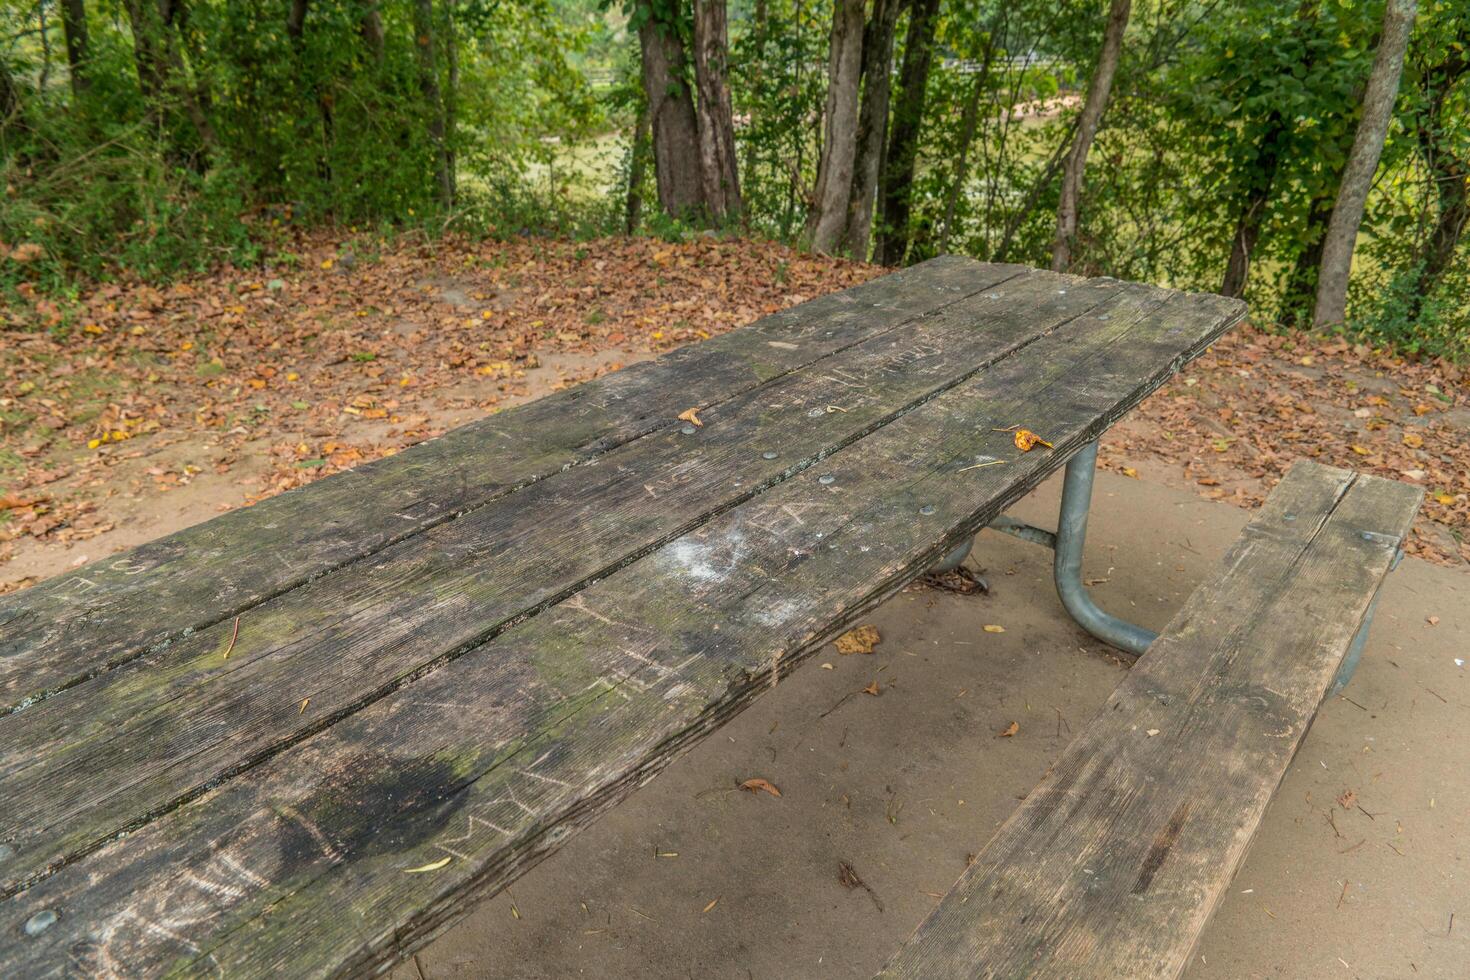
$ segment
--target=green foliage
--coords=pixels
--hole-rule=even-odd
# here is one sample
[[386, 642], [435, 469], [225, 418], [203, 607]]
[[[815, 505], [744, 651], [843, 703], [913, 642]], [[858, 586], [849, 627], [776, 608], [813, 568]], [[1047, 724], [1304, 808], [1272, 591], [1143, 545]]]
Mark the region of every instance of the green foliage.
[[[59, 28], [43, 47], [32, 34], [14, 48], [6, 65], [22, 90], [22, 110], [0, 130], [0, 164], [9, 191], [0, 207], [0, 237], [9, 252], [28, 243], [27, 261], [0, 261], [0, 283], [50, 283], [119, 273], [156, 279], [223, 261], [251, 262], [270, 244], [271, 230], [289, 221], [386, 222], [443, 226], [448, 220], [495, 229], [557, 224], [565, 215], [545, 205], [562, 197], [555, 183], [535, 189], [526, 175], [603, 125], [603, 108], [580, 73], [568, 67], [592, 29], [558, 17], [545, 0], [434, 2], [432, 23], [438, 100], [427, 97], [410, 0], [371, 5], [358, 0], [312, 0], [299, 33], [287, 27], [289, 5], [270, 0], [195, 0], [184, 18], [149, 28], [161, 49], [183, 52], [166, 67], [167, 82], [148, 91], [127, 18], [111, 5], [89, 3], [91, 50], [86, 91], [74, 96], [67, 85]], [[435, 176], [439, 154], [449, 154], [460, 177], [454, 217], [447, 213]], [[18, 31], [32, 4], [0, 4], [0, 28]], [[376, 8], [376, 30], [365, 18]]]

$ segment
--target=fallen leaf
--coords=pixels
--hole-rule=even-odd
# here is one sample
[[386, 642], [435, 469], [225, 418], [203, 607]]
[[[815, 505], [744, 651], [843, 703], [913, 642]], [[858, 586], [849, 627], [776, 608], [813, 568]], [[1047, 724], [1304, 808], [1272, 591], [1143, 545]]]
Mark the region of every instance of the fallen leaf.
[[1146, 736], [1151, 738], [1156, 736], [1161, 733], [1159, 729], [1148, 729], [1146, 732]]
[[29, 507], [47, 500], [45, 496], [26, 497], [11, 495], [0, 496], [0, 511]]
[[840, 636], [835, 640], [834, 644], [839, 653], [843, 655], [858, 654], [872, 654], [876, 645], [881, 641], [881, 637], [876, 627], [872, 625], [862, 625]]
[[1029, 452], [1038, 444], [1050, 449], [1054, 448], [1053, 444], [1031, 431], [1023, 428], [1019, 428], [1013, 433], [1014, 445], [1023, 452]]
[[1357, 799], [1355, 791], [1347, 789], [1337, 797], [1338, 804], [1344, 809], [1352, 809], [1356, 803]]
[[710, 911], [715, 908], [720, 899], [718, 897], [710, 902], [702, 909], [702, 914], [708, 913]]
[[404, 869], [404, 873], [421, 873], [434, 871], [442, 868], [448, 865], [452, 861], [452, 857], [446, 857], [437, 861], [417, 867], [408, 869]]
[[1003, 626], [996, 624], [987, 624], [983, 626], [983, 631], [990, 633], [1002, 633], [1007, 632]]
[[1137, 479], [1138, 475], [1136, 468], [1130, 467], [1122, 467], [1122, 473], [1126, 476]]
[[879, 683], [876, 679], [863, 689], [863, 692], [872, 696], [879, 696], [881, 691]]
[[693, 407], [679, 414], [677, 418], [691, 423], [697, 427], [702, 427], [703, 423], [698, 416], [698, 407]]
[[1371, 455], [1371, 451], [1368, 449], [1360, 445], [1353, 444], [1350, 447], [1353, 452], [1362, 456], [1366, 456]]
[[739, 788], [753, 793], [764, 792], [778, 798], [782, 795], [778, 788], [768, 781], [762, 778], [751, 778], [741, 783]]
[[996, 735], [997, 738], [1005, 738], [1012, 737], [1018, 734], [1019, 730], [1019, 723], [1013, 720], [1007, 727]]
[[1402, 440], [1403, 444], [1407, 447], [1417, 449], [1422, 447], [1424, 443], [1424, 439], [1422, 435], [1412, 432], [1408, 432], [1403, 435]]
[[1438, 616], [1431, 615], [1426, 618], [1426, 621], [1430, 626], [1434, 626], [1438, 624], [1440, 620]]

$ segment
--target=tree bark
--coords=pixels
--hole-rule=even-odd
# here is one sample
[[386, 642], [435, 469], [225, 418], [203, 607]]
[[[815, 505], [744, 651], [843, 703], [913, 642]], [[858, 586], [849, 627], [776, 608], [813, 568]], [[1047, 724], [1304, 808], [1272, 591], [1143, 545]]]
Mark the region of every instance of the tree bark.
[[413, 10], [413, 25], [417, 54], [419, 83], [428, 119], [427, 130], [434, 153], [434, 169], [439, 201], [446, 208], [453, 206], [453, 182], [446, 140], [444, 107], [439, 83], [433, 17], [433, 0], [415, 0]]
[[634, 132], [634, 137], [630, 152], [629, 171], [624, 220], [625, 234], [632, 236], [639, 226], [643, 203], [643, 184], [645, 179], [650, 133], [649, 116], [646, 99], [639, 100]]
[[648, 19], [639, 29], [644, 93], [647, 101], [654, 155], [655, 175], [660, 205], [673, 218], [689, 217], [703, 205], [697, 121], [687, 80], [687, 56], [675, 27]]
[[22, 103], [19, 91], [16, 86], [8, 64], [3, 53], [0, 53], [0, 147], [4, 147], [4, 138], [13, 125], [18, 129], [23, 129], [20, 120]]
[[699, 145], [702, 198], [709, 218], [719, 225], [740, 217], [741, 208], [730, 92], [728, 85], [728, 48], [726, 0], [694, 0], [694, 22], [693, 26], [696, 86], [698, 91], [696, 117]]
[[909, 248], [912, 184], [917, 162], [918, 147], [932, 59], [939, 0], [916, 0], [910, 12], [892, 129], [879, 180], [880, 218], [874, 258], [882, 264], [892, 266], [901, 264]]
[[288, 37], [294, 40], [300, 39], [304, 32], [304, 24], [308, 8], [309, 0], [292, 0], [286, 27]]
[[90, 86], [88, 63], [90, 55], [89, 35], [84, 0], [62, 0], [61, 13], [68, 60], [70, 83], [74, 98], [80, 98]]
[[1414, 287], [1409, 293], [1409, 319], [1417, 320], [1425, 302], [1449, 267], [1464, 231], [1470, 224], [1470, 160], [1458, 158], [1454, 155], [1454, 145], [1445, 130], [1443, 107], [1451, 89], [1470, 68], [1470, 60], [1463, 51], [1450, 51], [1445, 61], [1433, 66], [1425, 73], [1423, 83], [1429, 108], [1416, 123], [1416, 139], [1436, 193], [1438, 212], [1434, 227], [1425, 244]]
[[864, 22], [864, 0], [834, 0], [833, 19], [829, 45], [829, 85], [825, 104], [823, 140], [813, 203], [804, 233], [805, 243], [815, 251], [835, 254], [842, 242], [855, 168]]
[[1112, 0], [1099, 57], [1080, 116], [1073, 146], [1064, 166], [1055, 237], [1052, 252], [1052, 270], [1065, 272], [1072, 264], [1079, 218], [1080, 201], [1087, 157], [1108, 103], [1112, 82], [1120, 60], [1122, 45], [1131, 10], [1131, 0]]
[[1416, 14], [1417, 0], [1386, 0], [1382, 32], [1363, 101], [1363, 111], [1324, 240], [1313, 319], [1314, 326], [1323, 327], [1342, 323], [1345, 317], [1347, 291], [1354, 248], [1372, 179], [1378, 165], [1397, 94], [1406, 50]]
[[1258, 161], [1258, 168], [1246, 192], [1232, 240], [1232, 246], [1220, 291], [1221, 295], [1234, 298], [1242, 296], [1248, 279], [1250, 258], [1260, 233], [1280, 159], [1280, 143], [1286, 134], [1284, 122], [1278, 113], [1273, 112], [1268, 123], [1265, 135], [1258, 141], [1261, 151]]
[[864, 31], [862, 70], [862, 92], [857, 135], [857, 147], [852, 187], [848, 204], [848, 213], [841, 248], [854, 258], [865, 261], [868, 256], [878, 179], [887, 140], [891, 89], [891, 69], [897, 20], [906, 0], [875, 0], [874, 10]]
[[386, 39], [378, 3], [372, 0], [364, 7], [359, 23], [360, 34], [375, 64], [381, 65], [384, 57]]

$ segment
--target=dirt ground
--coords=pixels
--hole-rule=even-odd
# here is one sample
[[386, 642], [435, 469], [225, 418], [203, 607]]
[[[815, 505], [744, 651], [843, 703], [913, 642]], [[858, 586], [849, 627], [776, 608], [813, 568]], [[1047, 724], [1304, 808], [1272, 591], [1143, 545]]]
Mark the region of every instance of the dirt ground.
[[[557, 242], [386, 244], [353, 236], [304, 239], [271, 270], [226, 270], [168, 287], [102, 285], [64, 309], [46, 299], [0, 311], [0, 594], [259, 499], [395, 451], [470, 420], [882, 273], [880, 268], [805, 254], [767, 243], [702, 238], [676, 245], [650, 239]], [[1431, 561], [1462, 567], [1470, 561], [1470, 395], [1454, 365], [1408, 362], [1333, 338], [1291, 339], [1242, 326], [1111, 432], [1101, 453], [1104, 465], [1126, 475], [1145, 463], [1166, 484], [1249, 508], [1259, 503], [1293, 458], [1308, 457], [1419, 484], [1428, 496], [1408, 550]]]
[[[900, 594], [870, 617], [884, 638], [870, 658], [827, 650], [501, 894], [481, 906], [396, 970], [394, 980], [499, 977], [534, 980], [569, 977], [744, 978], [869, 977], [910, 933], [1119, 681], [1125, 668], [1068, 621], [1050, 584], [1049, 552], [988, 531], [972, 560], [986, 569], [991, 595], [964, 597], [919, 588]], [[1247, 862], [1207, 930], [1187, 975], [1193, 979], [1464, 977], [1470, 943], [1470, 672], [1457, 662], [1470, 646], [1470, 573], [1410, 558], [1389, 579], [1362, 665], [1344, 694], [1326, 704], [1271, 806]], [[1155, 629], [1164, 624], [1249, 518], [1244, 511], [1157, 485], [1145, 463], [1139, 479], [1100, 475], [1085, 570], [1103, 606]], [[1015, 510], [1038, 524], [1055, 519], [1055, 479]], [[736, 791], [735, 784], [757, 776], [779, 787], [781, 798]], [[884, 694], [833, 704], [880, 677]], [[871, 891], [840, 883], [838, 862], [849, 864]], [[1014, 721], [1016, 736], [996, 738]]]

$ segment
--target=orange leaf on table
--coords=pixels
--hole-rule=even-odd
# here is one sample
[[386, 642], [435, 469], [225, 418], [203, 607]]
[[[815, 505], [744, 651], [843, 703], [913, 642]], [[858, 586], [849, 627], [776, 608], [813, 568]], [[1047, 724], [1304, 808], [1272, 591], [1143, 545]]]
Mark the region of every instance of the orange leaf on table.
[[1029, 452], [1038, 444], [1050, 449], [1054, 448], [1053, 444], [1028, 429], [1020, 428], [1014, 432], [1014, 445], [1023, 452]]
[[698, 409], [696, 406], [681, 413], [676, 417], [680, 420], [689, 422], [697, 427], [702, 427], [703, 424], [697, 415]]

